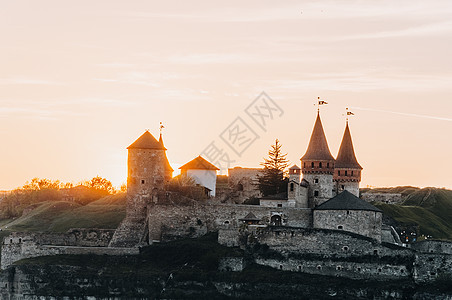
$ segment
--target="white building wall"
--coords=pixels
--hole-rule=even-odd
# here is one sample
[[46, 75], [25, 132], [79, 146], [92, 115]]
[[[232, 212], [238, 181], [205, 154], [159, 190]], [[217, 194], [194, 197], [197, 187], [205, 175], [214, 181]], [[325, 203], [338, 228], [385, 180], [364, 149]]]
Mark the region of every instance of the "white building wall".
[[199, 184], [211, 190], [210, 195], [210, 196], [214, 197], [215, 196], [216, 184], [216, 170], [203, 170], [196, 169], [192, 170], [187, 170], [187, 175], [193, 178], [197, 184]]

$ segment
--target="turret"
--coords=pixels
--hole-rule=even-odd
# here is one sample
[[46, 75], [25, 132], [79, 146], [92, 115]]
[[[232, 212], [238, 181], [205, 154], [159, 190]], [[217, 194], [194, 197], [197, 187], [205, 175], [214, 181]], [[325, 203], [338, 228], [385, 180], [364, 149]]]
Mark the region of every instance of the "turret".
[[288, 194], [288, 206], [291, 207], [304, 208], [308, 208], [308, 190], [309, 186], [305, 180], [301, 181], [301, 169], [297, 165], [293, 165], [289, 170]]
[[361, 166], [358, 162], [355, 155], [354, 148], [350, 131], [348, 122], [347, 120], [346, 125], [343, 137], [338, 154], [335, 165], [334, 175], [335, 187], [336, 193], [338, 194], [345, 190], [349, 191], [351, 193], [357, 197], [359, 197], [359, 184], [361, 180], [361, 172], [363, 168]]
[[335, 160], [334, 159], [330, 152], [319, 113], [318, 113], [309, 144], [306, 153], [301, 159], [303, 179], [305, 179], [309, 184], [309, 190], [310, 206], [317, 206], [333, 197], [333, 176]]
[[128, 200], [127, 207], [127, 214], [133, 214], [134, 217], [144, 217], [146, 210], [146, 205], [151, 201], [156, 201], [157, 195], [159, 190], [163, 190], [166, 182], [171, 178], [172, 168], [170, 167], [165, 153], [166, 149], [163, 145], [163, 141], [159, 142], [154, 137], [148, 130], [133, 143], [128, 148], [128, 168], [127, 191]]
[[289, 181], [295, 181], [296, 183], [300, 183], [301, 173], [301, 168], [300, 168], [296, 165], [295, 165], [290, 168], [289, 169]]

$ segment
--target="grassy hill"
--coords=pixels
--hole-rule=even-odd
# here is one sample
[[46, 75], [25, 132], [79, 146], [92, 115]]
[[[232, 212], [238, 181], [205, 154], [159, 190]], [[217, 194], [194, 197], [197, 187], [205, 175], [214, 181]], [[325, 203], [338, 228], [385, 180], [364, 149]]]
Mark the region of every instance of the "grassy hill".
[[126, 204], [125, 193], [105, 197], [84, 206], [73, 202], [57, 201], [49, 201], [35, 204], [27, 209], [28, 213], [25, 213], [20, 217], [13, 220], [5, 220], [0, 224], [3, 231], [45, 231], [64, 232], [71, 228], [99, 228], [112, 229], [116, 228], [125, 216], [125, 208]]
[[425, 188], [413, 191], [407, 195], [402, 205], [392, 205], [380, 203], [374, 203], [374, 205], [383, 210], [385, 214], [393, 218], [403, 226], [418, 226], [421, 235], [429, 235], [437, 239], [445, 239], [452, 240], [452, 191], [443, 189], [433, 188]]

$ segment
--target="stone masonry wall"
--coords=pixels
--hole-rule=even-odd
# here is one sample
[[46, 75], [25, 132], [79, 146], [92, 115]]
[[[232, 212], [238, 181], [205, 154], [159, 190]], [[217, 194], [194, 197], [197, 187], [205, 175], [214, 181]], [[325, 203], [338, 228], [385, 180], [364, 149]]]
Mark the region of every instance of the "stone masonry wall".
[[349, 231], [381, 241], [382, 213], [371, 211], [349, 210], [314, 210], [313, 223], [314, 228], [318, 228]]
[[259, 168], [245, 168], [237, 167], [235, 168], [228, 169], [228, 182], [229, 188], [236, 203], [242, 203], [246, 200], [250, 198], [258, 198], [262, 196], [258, 187], [258, 176], [263, 170]]
[[13, 233], [4, 238], [2, 246], [1, 257], [1, 269], [5, 269], [10, 265], [15, 262], [22, 259], [49, 255], [66, 254], [107, 254], [114, 255], [127, 254], [130, 252], [137, 254], [138, 249], [124, 249], [106, 248], [113, 234], [113, 230], [91, 229], [73, 229], [65, 234], [37, 233]]
[[424, 240], [426, 241], [423, 241], [411, 244], [411, 248], [423, 253], [437, 253], [452, 254], [452, 242], [442, 241], [428, 240]]
[[217, 205], [193, 203], [190, 205], [153, 205], [149, 206], [148, 220], [150, 240], [159, 241], [163, 241], [170, 240], [182, 237], [196, 237], [204, 235], [208, 232], [217, 231], [221, 228], [227, 227], [238, 228], [243, 222], [239, 220], [251, 212], [265, 224], [269, 224], [270, 220], [273, 215], [280, 215], [283, 223], [283, 225], [299, 227], [310, 227], [312, 210], [308, 209], [283, 208], [269, 207], [262, 207], [254, 205]]
[[391, 256], [393, 257], [400, 256], [404, 257], [413, 256], [414, 251], [407, 248], [391, 245], [391, 247], [379, 243], [372, 239], [363, 237], [349, 232], [320, 229], [312, 229], [290, 228], [278, 227], [272, 228], [258, 228], [251, 232], [248, 241], [253, 241], [260, 244], [268, 245], [270, 249], [280, 252], [289, 252], [301, 254], [332, 255], [336, 257], [365, 256], [373, 256], [378, 257]]
[[[248, 226], [248, 228], [243, 229], [236, 239], [242, 247], [255, 247], [262, 244], [269, 248], [262, 253], [257, 252], [254, 259], [256, 263], [283, 270], [296, 271], [312, 274], [326, 275], [358, 279], [369, 279], [384, 280], [412, 278], [417, 282], [430, 282], [440, 278], [450, 278], [452, 274], [452, 255], [445, 253], [421, 253], [409, 248], [402, 247], [391, 244], [381, 244], [371, 239], [347, 232], [319, 229], [309, 229], [274, 227], [261, 228]], [[224, 244], [232, 238], [231, 230], [221, 230], [219, 236], [219, 243]]]
[[[334, 186], [333, 179], [333, 175], [329, 174], [303, 174], [304, 179], [309, 182], [309, 198], [313, 199], [312, 205], [317, 206], [327, 201], [333, 197], [333, 190]], [[314, 196], [316, 192], [318, 192], [318, 196]]]
[[158, 191], [163, 189], [167, 175], [167, 171], [165, 168], [165, 163], [166, 159], [164, 150], [146, 149], [128, 149], [128, 167], [127, 190], [127, 217], [138, 218], [145, 218], [146, 212], [146, 206], [149, 201], [153, 201], [153, 198], [157, 196]]
[[254, 261], [258, 264], [268, 266], [277, 269], [282, 270], [312, 274], [351, 278], [352, 279], [370, 279], [386, 281], [387, 280], [407, 278], [411, 276], [411, 271], [404, 265], [379, 263], [361, 262], [338, 261], [334, 261], [326, 259], [322, 260], [286, 259], [282, 260], [262, 258], [258, 258]]
[[418, 282], [427, 282], [435, 280], [439, 278], [444, 277], [444, 279], [452, 277], [452, 255], [448, 254], [435, 254], [417, 253], [414, 265], [415, 270], [414, 273], [414, 279]]
[[339, 182], [335, 182], [335, 195], [339, 194], [345, 190], [351, 193], [357, 197], [359, 197], [359, 181], [341, 181]]
[[368, 202], [381, 202], [391, 204], [398, 204], [402, 203], [404, 199], [403, 198], [402, 194], [398, 193], [363, 193], [361, 196], [362, 199]]

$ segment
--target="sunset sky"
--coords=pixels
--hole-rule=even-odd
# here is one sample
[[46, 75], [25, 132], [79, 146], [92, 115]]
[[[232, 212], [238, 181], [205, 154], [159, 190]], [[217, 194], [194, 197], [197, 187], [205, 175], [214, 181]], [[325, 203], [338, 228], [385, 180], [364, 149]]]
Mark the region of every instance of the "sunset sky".
[[[127, 147], [147, 129], [158, 139], [160, 121], [164, 124], [164, 139], [168, 157], [174, 169], [196, 157], [213, 142], [234, 160], [231, 166], [257, 167], [276, 138], [280, 140], [292, 164], [300, 164], [299, 160], [306, 150], [316, 115], [315, 103], [318, 96], [329, 103], [320, 110], [331, 153], [336, 156], [345, 126], [345, 107], [356, 113], [349, 122], [358, 160], [364, 168], [362, 186], [391, 186], [402, 185], [452, 187], [452, 4], [451, 0], [437, 1], [203, 1], [98, 0], [94, 1], [0, 0], [0, 190], [17, 188], [35, 176], [77, 182], [98, 175], [109, 179], [117, 186], [126, 181]], [[238, 117], [259, 136], [239, 155], [228, 147], [221, 135]], [[267, 120], [265, 128], [259, 127], [245, 111], [263, 90], [282, 111]]]

